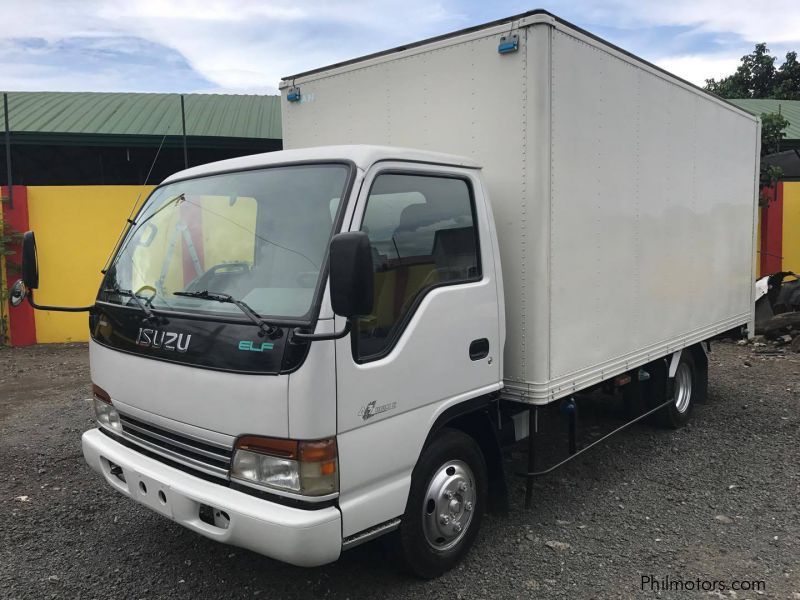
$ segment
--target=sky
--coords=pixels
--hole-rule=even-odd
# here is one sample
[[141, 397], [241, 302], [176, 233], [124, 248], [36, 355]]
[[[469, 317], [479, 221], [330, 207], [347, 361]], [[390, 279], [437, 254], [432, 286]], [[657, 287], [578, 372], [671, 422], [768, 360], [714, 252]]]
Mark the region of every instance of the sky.
[[540, 1], [539, 5], [509, 0], [129, 0], [112, 2], [96, 0], [0, 0], [0, 91], [100, 91], [263, 94], [276, 93], [280, 77], [541, 7], [700, 86], [705, 79], [733, 73], [741, 57], [763, 40], [781, 60], [788, 50], [800, 50], [800, 1], [773, 0], [763, 5], [752, 0], [608, 0]]

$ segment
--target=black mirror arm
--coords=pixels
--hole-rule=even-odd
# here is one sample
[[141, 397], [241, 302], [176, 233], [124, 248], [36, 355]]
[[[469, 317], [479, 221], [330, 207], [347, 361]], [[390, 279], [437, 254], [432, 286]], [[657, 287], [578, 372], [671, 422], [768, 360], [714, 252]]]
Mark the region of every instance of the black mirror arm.
[[292, 336], [290, 341], [296, 339], [303, 342], [335, 340], [340, 339], [349, 334], [352, 329], [350, 319], [348, 319], [343, 329], [337, 332], [318, 334], [302, 332], [300, 327], [292, 329]]
[[28, 303], [36, 310], [41, 310], [59, 312], [69, 312], [73, 313], [82, 312], [89, 312], [93, 310], [95, 305], [80, 307], [69, 307], [49, 306], [39, 305], [34, 302], [33, 297], [33, 290], [29, 290], [27, 296]]

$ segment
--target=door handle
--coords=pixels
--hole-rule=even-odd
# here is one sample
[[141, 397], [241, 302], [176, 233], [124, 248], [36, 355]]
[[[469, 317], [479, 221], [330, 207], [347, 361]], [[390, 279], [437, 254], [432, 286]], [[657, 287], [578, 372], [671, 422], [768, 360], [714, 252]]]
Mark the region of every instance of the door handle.
[[480, 338], [472, 341], [469, 347], [469, 356], [472, 361], [476, 361], [484, 358], [488, 355], [490, 347], [489, 342], [487, 338]]

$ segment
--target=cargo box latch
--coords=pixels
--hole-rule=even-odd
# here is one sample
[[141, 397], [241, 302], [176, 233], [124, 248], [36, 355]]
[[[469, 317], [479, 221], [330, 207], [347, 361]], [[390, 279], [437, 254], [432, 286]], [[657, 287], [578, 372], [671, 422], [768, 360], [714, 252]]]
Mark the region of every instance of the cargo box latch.
[[499, 43], [498, 50], [499, 54], [504, 54], [518, 51], [519, 43], [519, 38], [517, 34], [511, 34], [513, 35], [502, 36]]

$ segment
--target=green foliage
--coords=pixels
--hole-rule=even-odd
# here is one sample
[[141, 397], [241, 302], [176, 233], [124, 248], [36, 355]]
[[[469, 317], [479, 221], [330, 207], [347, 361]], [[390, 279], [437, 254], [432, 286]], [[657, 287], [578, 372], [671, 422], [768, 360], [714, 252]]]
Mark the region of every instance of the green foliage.
[[719, 80], [707, 79], [705, 89], [725, 98], [766, 98], [792, 100], [800, 100], [800, 62], [797, 61], [797, 52], [788, 52], [782, 65], [776, 69], [777, 58], [771, 55], [766, 43], [755, 44], [754, 52], [741, 57], [741, 63], [735, 73]]
[[[776, 57], [772, 56], [766, 43], [756, 44], [753, 52], [741, 58], [741, 63], [734, 73], [719, 80], [707, 79], [705, 89], [727, 99], [745, 98], [764, 99], [800, 100], [800, 63], [795, 52], [788, 52], [782, 65], [776, 69]], [[780, 113], [761, 114], [762, 125], [761, 136], [761, 157], [780, 151], [780, 142], [785, 136], [785, 129], [790, 123]], [[760, 167], [760, 205], [767, 206], [771, 194], [765, 191], [776, 184], [783, 174], [781, 167], [766, 164], [762, 161]]]
[[[16, 264], [12, 264], [5, 260], [6, 257], [16, 254], [12, 247], [21, 244], [23, 234], [15, 230], [9, 225], [3, 222], [2, 217], [2, 204], [8, 200], [3, 196], [0, 200], [0, 269], [5, 265], [7, 275], [15, 274], [19, 274], [20, 269]], [[3, 304], [8, 298], [8, 291], [2, 283], [3, 279], [0, 276], [0, 346], [4, 345], [7, 341], [8, 323], [8, 319], [7, 315], [3, 314]]]
[[22, 239], [22, 234], [11, 229], [7, 224], [6, 226], [0, 229], [1, 233], [0, 234], [0, 256], [9, 256], [17, 253], [11, 247], [21, 243]]
[[[761, 157], [780, 151], [780, 141], [786, 136], [784, 131], [790, 122], [778, 113], [761, 113], [762, 126], [761, 133]], [[765, 188], [774, 186], [783, 174], [782, 169], [777, 166], [765, 164], [762, 159], [760, 166], [760, 182], [761, 193], [759, 197], [759, 205], [766, 206], [769, 201], [769, 194], [765, 193]]]
[[[3, 226], [2, 220], [0, 223], [0, 257], [5, 257], [17, 254], [12, 248], [21, 244], [22, 240], [23, 234], [14, 230], [8, 225]], [[6, 267], [9, 272], [17, 272], [18, 270], [17, 266], [6, 262]]]
[[789, 121], [782, 115], [778, 113], [761, 113], [761, 155], [763, 156], [780, 151], [780, 142], [786, 136], [785, 129], [789, 125]]
[[774, 88], [774, 97], [778, 99], [800, 100], [800, 62], [797, 61], [797, 52], [787, 52], [785, 63], [781, 66], [776, 75], [776, 82]]

